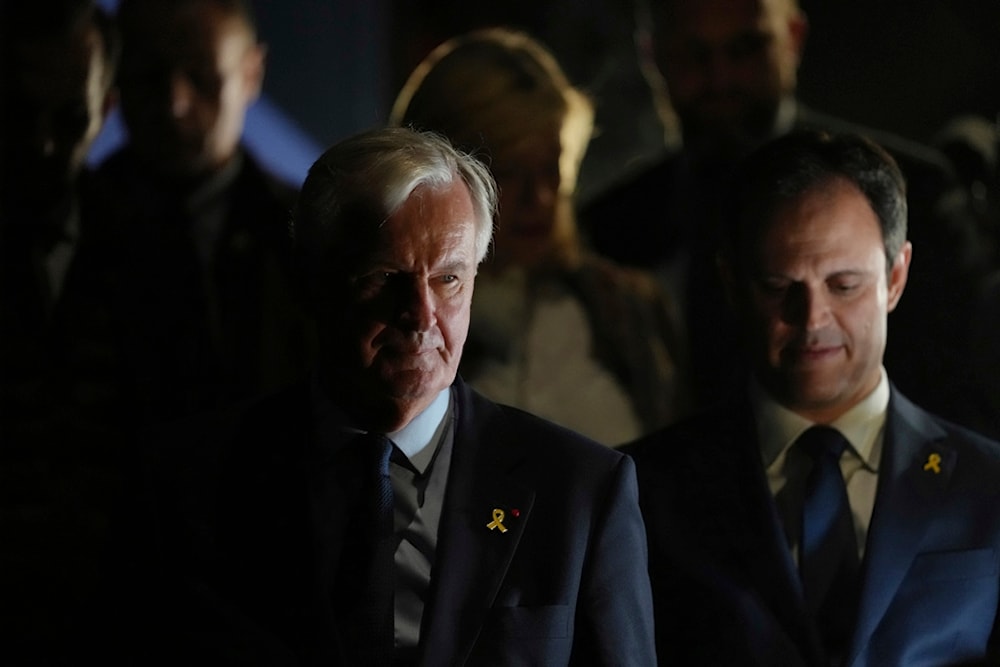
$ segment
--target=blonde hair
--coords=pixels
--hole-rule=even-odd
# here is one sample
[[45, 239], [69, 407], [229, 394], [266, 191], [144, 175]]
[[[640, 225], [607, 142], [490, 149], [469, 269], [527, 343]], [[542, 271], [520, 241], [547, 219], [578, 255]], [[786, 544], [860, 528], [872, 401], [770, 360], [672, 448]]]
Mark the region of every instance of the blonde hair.
[[[391, 110], [389, 124], [443, 133], [463, 151], [479, 155], [486, 154], [486, 164], [531, 142], [558, 137], [560, 146], [559, 161], [559, 187], [552, 239], [545, 256], [530, 260], [529, 265], [571, 267], [579, 261], [581, 250], [572, 202], [580, 166], [593, 132], [594, 112], [590, 99], [572, 85], [553, 55], [544, 45], [524, 32], [503, 27], [496, 27], [472, 31], [446, 41], [431, 52], [414, 70], [400, 92]], [[491, 270], [503, 267], [511, 257], [498, 244]]]
[[590, 99], [572, 85], [550, 51], [525, 32], [499, 27], [473, 31], [446, 41], [431, 52], [412, 72], [393, 105], [389, 119], [390, 125], [408, 125], [445, 134], [461, 149], [475, 153], [502, 150], [536, 134], [541, 129], [554, 129], [561, 139], [560, 173], [563, 190], [570, 192], [575, 188], [578, 171], [593, 131], [594, 110]]

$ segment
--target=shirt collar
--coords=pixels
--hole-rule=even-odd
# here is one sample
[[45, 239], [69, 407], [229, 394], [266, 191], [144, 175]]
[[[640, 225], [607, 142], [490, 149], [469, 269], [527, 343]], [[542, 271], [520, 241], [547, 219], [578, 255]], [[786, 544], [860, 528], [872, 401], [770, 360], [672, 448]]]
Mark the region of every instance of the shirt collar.
[[788, 133], [794, 129], [795, 121], [798, 114], [798, 104], [793, 96], [784, 96], [780, 102], [775, 118], [772, 137], [782, 136]]
[[[847, 439], [853, 450], [870, 470], [876, 471], [878, 462], [875, 458], [878, 450], [877, 445], [885, 424], [890, 391], [886, 372], [883, 367], [880, 372], [880, 379], [875, 389], [862, 400], [829, 425], [837, 429]], [[770, 467], [782, 453], [788, 449], [805, 430], [812, 426], [812, 422], [783, 406], [769, 396], [756, 380], [751, 380], [750, 399], [757, 422], [757, 433], [765, 468]]]
[[[405, 426], [397, 431], [385, 434], [407, 458], [419, 472], [423, 472], [433, 458], [442, 434], [450, 423], [451, 392], [449, 387], [439, 393], [428, 407]], [[313, 371], [310, 379], [313, 410], [317, 417], [319, 434], [339, 445], [344, 444], [360, 433], [364, 433], [365, 429], [359, 427], [342, 408], [331, 400], [323, 389], [319, 371]]]
[[[427, 408], [400, 430], [386, 434], [417, 468], [422, 470], [433, 454], [441, 432], [446, 423], [446, 418], [450, 413], [449, 409], [451, 392], [449, 388], [442, 390]], [[424, 465], [419, 464], [425, 458]], [[426, 458], [420, 455], [426, 453]]]
[[185, 210], [191, 214], [196, 214], [223, 196], [236, 181], [243, 167], [244, 159], [242, 151], [237, 151], [222, 169], [213, 173], [200, 182], [183, 197]]

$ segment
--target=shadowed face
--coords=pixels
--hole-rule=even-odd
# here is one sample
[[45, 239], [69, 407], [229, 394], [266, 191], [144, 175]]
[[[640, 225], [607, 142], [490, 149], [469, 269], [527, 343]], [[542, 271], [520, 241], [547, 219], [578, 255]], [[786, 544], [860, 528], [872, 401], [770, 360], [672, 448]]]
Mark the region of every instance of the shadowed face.
[[557, 127], [548, 135], [542, 133], [528, 141], [519, 142], [516, 146], [498, 150], [491, 167], [500, 192], [499, 217], [496, 234], [494, 264], [498, 266], [513, 264], [531, 268], [548, 263], [559, 240], [557, 209], [561, 183], [560, 168], [561, 149]]
[[165, 11], [162, 2], [149, 5], [123, 27], [125, 46], [120, 83], [123, 118], [128, 128], [132, 147], [143, 161], [172, 179], [181, 180], [201, 177], [224, 166], [236, 151], [244, 125], [247, 108], [259, 95], [263, 74], [263, 52], [243, 20], [207, 3], [189, 3]]
[[83, 165], [88, 150], [100, 129], [110, 104], [108, 90], [110, 75], [103, 57], [100, 34], [96, 28], [88, 27], [66, 35], [47, 37], [12, 45], [17, 61], [4, 70], [2, 92], [6, 118], [0, 144], [3, 149], [4, 174], [3, 199], [15, 207], [22, 205], [33, 207], [36, 213], [63, 204], [70, 195], [72, 186]]
[[818, 185], [797, 199], [778, 207], [757, 245], [750, 263], [750, 284], [733, 288], [743, 296], [744, 320], [749, 324], [754, 366], [761, 384], [783, 405], [813, 420], [827, 424], [868, 395], [878, 385], [886, 342], [888, 313], [895, 308], [904, 290], [911, 253], [911, 244], [905, 243], [889, 272], [879, 222], [863, 193], [845, 179], [835, 178]]
[[805, 31], [805, 20], [800, 13], [789, 8], [786, 0], [668, 0], [674, 12], [659, 21], [655, 44], [656, 62], [666, 81], [671, 102], [681, 120], [686, 140], [758, 141], [771, 132], [781, 98], [794, 92], [797, 69]]
[[321, 337], [326, 354], [326, 377], [334, 397], [367, 427], [389, 432], [403, 427], [430, 404], [439, 392], [453, 383], [468, 330], [476, 267], [474, 210], [467, 187], [460, 179], [445, 187], [419, 186], [399, 210], [385, 221], [375, 236], [370, 251], [365, 251], [333, 304], [324, 309]]

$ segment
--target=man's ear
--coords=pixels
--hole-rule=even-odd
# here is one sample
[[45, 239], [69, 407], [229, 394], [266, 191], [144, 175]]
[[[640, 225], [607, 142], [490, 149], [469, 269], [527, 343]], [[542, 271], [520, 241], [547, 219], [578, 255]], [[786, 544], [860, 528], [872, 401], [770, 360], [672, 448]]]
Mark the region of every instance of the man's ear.
[[257, 100], [262, 90], [266, 66], [267, 45], [259, 42], [252, 45], [244, 56], [243, 65], [243, 72], [247, 103], [249, 104]]
[[892, 312], [897, 305], [904, 291], [908, 276], [908, 272], [912, 257], [912, 244], [907, 240], [903, 245], [896, 257], [890, 270], [888, 278], [887, 295], [887, 311]]
[[789, 26], [788, 24], [790, 38], [791, 42], [790, 46], [794, 51], [796, 55], [796, 64], [802, 63], [801, 62], [809, 30], [809, 23], [806, 14], [800, 10], [795, 10], [788, 18]]
[[664, 141], [669, 145], [675, 145], [679, 143], [679, 121], [669, 99], [669, 94], [666, 81], [661, 71], [657, 56], [655, 39], [650, 25], [646, 24], [637, 26], [634, 35], [634, 39], [640, 72], [648, 87], [652, 100], [653, 107], [664, 129]]
[[117, 86], [111, 85], [105, 93], [101, 107], [101, 119], [102, 125], [105, 123], [112, 112], [118, 105], [119, 99], [119, 92]]

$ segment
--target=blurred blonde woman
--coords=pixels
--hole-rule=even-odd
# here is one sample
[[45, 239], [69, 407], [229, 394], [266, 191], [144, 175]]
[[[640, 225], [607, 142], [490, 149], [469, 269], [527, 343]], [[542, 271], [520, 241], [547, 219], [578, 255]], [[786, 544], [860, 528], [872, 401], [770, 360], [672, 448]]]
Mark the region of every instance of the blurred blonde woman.
[[394, 103], [389, 122], [443, 133], [461, 149], [479, 155], [488, 164], [501, 190], [500, 209], [492, 256], [481, 267], [472, 308], [472, 322], [460, 370], [467, 382], [494, 400], [533, 412], [612, 446], [626, 442], [676, 418], [680, 396], [668, 305], [662, 292], [648, 276], [610, 263], [586, 251], [579, 240], [572, 207], [577, 175], [593, 130], [594, 110], [589, 98], [573, 87], [548, 49], [527, 34], [502, 27], [469, 32], [441, 44], [415, 69]]

